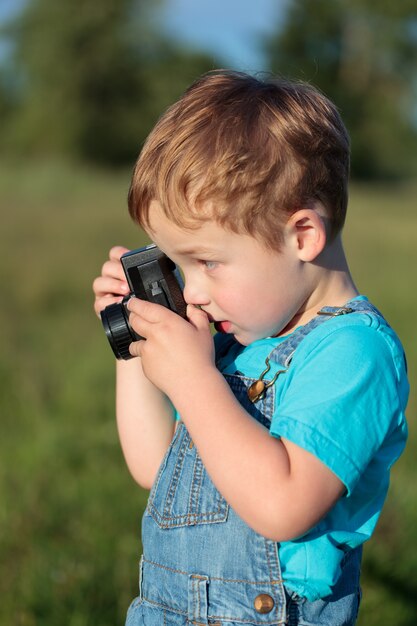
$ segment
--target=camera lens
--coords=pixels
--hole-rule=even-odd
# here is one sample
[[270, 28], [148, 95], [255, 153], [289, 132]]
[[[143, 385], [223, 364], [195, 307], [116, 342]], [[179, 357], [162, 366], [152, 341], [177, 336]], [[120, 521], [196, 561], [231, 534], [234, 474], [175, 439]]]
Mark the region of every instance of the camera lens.
[[116, 358], [127, 360], [132, 358], [129, 349], [130, 344], [138, 338], [131, 328], [128, 321], [128, 313], [124, 305], [118, 303], [107, 306], [101, 313], [101, 319], [107, 337]]

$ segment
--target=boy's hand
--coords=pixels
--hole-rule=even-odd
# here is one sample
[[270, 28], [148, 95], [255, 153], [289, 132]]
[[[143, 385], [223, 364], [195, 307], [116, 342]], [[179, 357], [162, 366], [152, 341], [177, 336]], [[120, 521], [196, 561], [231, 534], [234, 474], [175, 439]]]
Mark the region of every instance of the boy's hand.
[[141, 357], [143, 370], [148, 379], [172, 399], [178, 393], [186, 392], [192, 385], [192, 379], [199, 376], [203, 376], [208, 367], [214, 368], [214, 345], [208, 318], [205, 312], [191, 305], [187, 306], [187, 313], [188, 321], [163, 306], [134, 298], [127, 304], [130, 314], [129, 322], [134, 330], [140, 335], [146, 339], [132, 343], [129, 348], [132, 355]]
[[102, 268], [101, 275], [94, 280], [93, 285], [93, 291], [95, 295], [94, 309], [97, 316], [100, 317], [100, 313], [107, 305], [119, 302], [130, 292], [120, 260], [121, 256], [130, 251], [126, 248], [121, 246], [114, 246], [109, 253], [109, 259], [104, 264]]

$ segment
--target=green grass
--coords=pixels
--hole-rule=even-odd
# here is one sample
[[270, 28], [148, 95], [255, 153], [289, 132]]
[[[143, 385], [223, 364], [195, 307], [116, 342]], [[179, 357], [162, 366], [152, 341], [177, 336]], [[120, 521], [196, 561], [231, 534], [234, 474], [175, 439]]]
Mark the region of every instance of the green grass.
[[[3, 163], [0, 169], [1, 243], [2, 261], [0, 265], [2, 350], [0, 356], [1, 432], [0, 443], [0, 626], [112, 626], [123, 624], [127, 605], [136, 593], [137, 563], [140, 552], [140, 518], [147, 497], [128, 476], [119, 447], [114, 419], [113, 362], [104, 334], [93, 312], [91, 285], [110, 246], [119, 243], [133, 248], [145, 243], [144, 237], [129, 220], [125, 202], [130, 172], [109, 173], [55, 164]], [[407, 347], [411, 381], [415, 378], [417, 358], [414, 326], [417, 312], [414, 270], [417, 265], [415, 198], [417, 187], [353, 188], [345, 241], [357, 285], [384, 311]], [[359, 624], [369, 626], [386, 623], [402, 626], [415, 624], [417, 597], [417, 504], [414, 462], [417, 446], [414, 425], [416, 402], [413, 394], [408, 412], [411, 429], [408, 450], [394, 469], [390, 495], [375, 537], [366, 547], [363, 571], [364, 597]]]

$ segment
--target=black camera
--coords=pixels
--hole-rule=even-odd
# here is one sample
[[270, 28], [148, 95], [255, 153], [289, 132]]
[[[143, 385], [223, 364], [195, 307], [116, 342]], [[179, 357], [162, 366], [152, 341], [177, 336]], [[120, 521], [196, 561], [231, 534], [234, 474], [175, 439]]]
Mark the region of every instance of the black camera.
[[186, 314], [186, 304], [183, 297], [183, 283], [181, 275], [175, 263], [170, 259], [153, 243], [145, 247], [124, 254], [121, 259], [124, 272], [131, 291], [121, 302], [107, 306], [101, 313], [101, 320], [108, 339], [116, 358], [127, 360], [133, 357], [129, 351], [129, 346], [132, 342], [142, 339], [131, 327], [129, 323], [129, 312], [126, 305], [129, 300], [133, 296], [163, 305], [185, 318]]

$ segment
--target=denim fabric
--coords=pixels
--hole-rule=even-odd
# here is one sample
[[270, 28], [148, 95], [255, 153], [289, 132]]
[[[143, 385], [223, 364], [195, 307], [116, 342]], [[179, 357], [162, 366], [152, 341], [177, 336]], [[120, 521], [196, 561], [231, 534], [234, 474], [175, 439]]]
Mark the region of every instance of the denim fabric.
[[[315, 601], [308, 601], [285, 588], [282, 578], [279, 557], [279, 545], [255, 532], [237, 515], [217, 490], [210, 478], [184, 424], [180, 422], [151, 491], [142, 522], [143, 554], [140, 565], [140, 594], [132, 603], [128, 610], [126, 626], [183, 626], [191, 624], [198, 626], [253, 626], [286, 624], [290, 626], [354, 626], [357, 617], [360, 594], [359, 581], [361, 554], [360, 548], [346, 553], [340, 577], [331, 596]], [[239, 401], [254, 418], [268, 428], [274, 412], [275, 395], [273, 386], [262, 400], [253, 405], [248, 399], [247, 389], [255, 380], [238, 375], [226, 375], [229, 385]], [[257, 612], [254, 602], [260, 594], [266, 594], [273, 605], [269, 612]]]
[[359, 584], [359, 578], [362, 553], [362, 545], [360, 547], [347, 553], [342, 565], [343, 573], [333, 589], [332, 595], [326, 598], [310, 602], [286, 589], [287, 613], [287, 626], [298, 626], [335, 625], [354, 626], [357, 617], [361, 598], [361, 590]]

